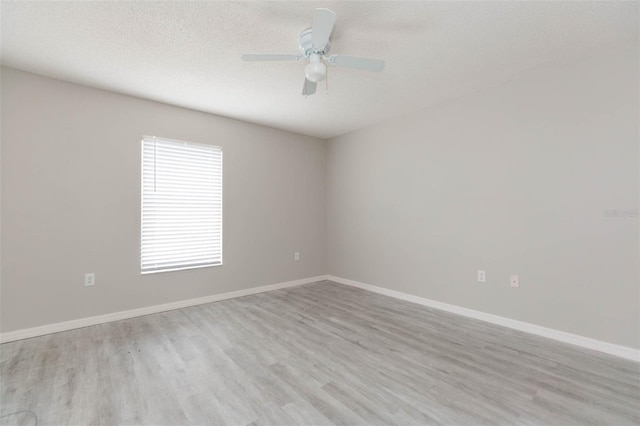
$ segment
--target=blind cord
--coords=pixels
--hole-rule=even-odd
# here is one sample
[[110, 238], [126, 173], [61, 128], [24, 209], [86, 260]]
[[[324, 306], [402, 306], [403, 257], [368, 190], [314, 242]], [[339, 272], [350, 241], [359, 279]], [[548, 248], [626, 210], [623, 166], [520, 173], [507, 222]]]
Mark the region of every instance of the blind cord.
[[153, 138], [154, 142], [154, 193], [158, 192], [157, 191], [157, 141], [155, 137]]

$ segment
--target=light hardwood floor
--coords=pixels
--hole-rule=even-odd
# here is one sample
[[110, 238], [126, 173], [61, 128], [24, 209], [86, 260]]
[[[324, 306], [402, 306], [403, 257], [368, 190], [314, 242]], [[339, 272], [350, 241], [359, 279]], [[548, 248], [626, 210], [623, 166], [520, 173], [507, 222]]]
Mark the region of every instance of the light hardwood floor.
[[0, 345], [1, 423], [30, 425], [39, 424], [103, 425], [130, 424], [300, 425], [349, 424], [456, 425], [471, 424], [620, 425], [640, 423], [640, 364], [330, 282], [324, 282], [234, 299]]

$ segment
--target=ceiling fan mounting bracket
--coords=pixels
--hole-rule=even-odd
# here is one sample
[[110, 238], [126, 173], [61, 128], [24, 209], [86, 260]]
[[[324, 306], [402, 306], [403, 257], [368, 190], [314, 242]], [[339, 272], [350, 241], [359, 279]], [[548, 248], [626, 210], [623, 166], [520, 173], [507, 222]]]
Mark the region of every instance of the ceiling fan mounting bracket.
[[308, 28], [301, 32], [299, 39], [299, 49], [305, 57], [309, 57], [312, 54], [318, 54], [322, 56], [326, 54], [330, 51], [331, 43], [329, 40], [323, 49], [319, 50], [314, 48], [312, 44], [312, 29]]

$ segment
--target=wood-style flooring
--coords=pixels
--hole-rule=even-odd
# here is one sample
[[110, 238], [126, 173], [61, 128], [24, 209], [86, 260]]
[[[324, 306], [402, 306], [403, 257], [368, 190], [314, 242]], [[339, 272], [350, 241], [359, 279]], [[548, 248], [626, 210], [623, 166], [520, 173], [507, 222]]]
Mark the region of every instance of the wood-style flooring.
[[628, 425], [640, 423], [640, 364], [334, 283], [322, 282], [64, 332], [0, 345], [0, 423], [27, 425], [166, 425], [436, 425]]

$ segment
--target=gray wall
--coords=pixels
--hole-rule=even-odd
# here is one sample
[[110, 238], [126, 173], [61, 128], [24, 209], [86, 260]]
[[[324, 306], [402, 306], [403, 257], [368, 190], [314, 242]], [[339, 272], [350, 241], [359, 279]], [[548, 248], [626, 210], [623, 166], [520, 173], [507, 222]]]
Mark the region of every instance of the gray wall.
[[[606, 209], [639, 209], [638, 56], [637, 45], [579, 63], [535, 70], [509, 84], [330, 140], [327, 153], [328, 203], [328, 274], [635, 348], [640, 348], [639, 217], [606, 217]], [[509, 288], [509, 275], [520, 274], [520, 289]], [[476, 279], [477, 269], [487, 270], [487, 282], [481, 285]]]
[[[313, 138], [45, 78], [2, 67], [1, 192], [1, 281], [0, 328], [2, 332], [313, 276], [326, 273], [635, 348], [640, 347], [639, 218], [606, 216], [606, 210], [639, 208], [638, 52], [629, 48], [587, 61], [539, 70], [499, 87], [325, 142]], [[142, 133], [223, 146], [225, 158], [224, 266], [141, 276], [139, 270], [140, 137]], [[96, 272], [97, 286], [84, 288], [83, 274]], [[509, 274], [520, 273], [521, 289], [509, 289]], [[487, 269], [487, 284], [476, 283], [476, 269]], [[302, 261], [293, 262], [293, 250], [302, 250]]]
[[[2, 67], [2, 108], [1, 197], [2, 257], [1, 332], [203, 296], [325, 274], [325, 141], [317, 139], [50, 79]], [[147, 275], [139, 273], [140, 141], [142, 133], [222, 146], [224, 153], [224, 266]], [[84, 273], [96, 272], [96, 286], [83, 287]], [[294, 263], [293, 251], [301, 250], [303, 259]]]

